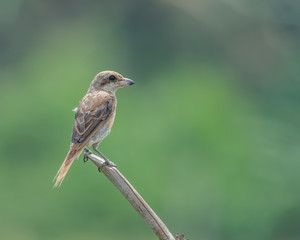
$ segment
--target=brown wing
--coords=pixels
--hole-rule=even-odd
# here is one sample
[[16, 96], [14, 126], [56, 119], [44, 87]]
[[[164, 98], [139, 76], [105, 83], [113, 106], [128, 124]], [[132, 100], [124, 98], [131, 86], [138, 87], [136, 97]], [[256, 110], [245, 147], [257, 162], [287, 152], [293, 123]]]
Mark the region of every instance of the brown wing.
[[106, 97], [95, 99], [89, 99], [89, 108], [84, 108], [85, 103], [81, 102], [76, 112], [74, 122], [72, 136], [72, 140], [71, 140], [73, 144], [77, 143], [77, 148], [80, 145], [84, 144], [94, 135], [95, 131], [100, 125], [104, 125], [111, 114], [113, 110], [114, 98], [113, 96], [104, 96]]

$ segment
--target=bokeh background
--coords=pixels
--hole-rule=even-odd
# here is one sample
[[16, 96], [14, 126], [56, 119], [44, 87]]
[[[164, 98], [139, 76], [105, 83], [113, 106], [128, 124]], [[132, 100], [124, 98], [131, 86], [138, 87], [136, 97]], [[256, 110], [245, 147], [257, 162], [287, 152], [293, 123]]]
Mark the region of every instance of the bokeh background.
[[0, 4], [0, 106], [1, 112], [0, 137], [0, 239], [46, 239], [97, 239], [148, 240], [157, 238], [144, 222], [106, 178], [100, 174], [92, 163], [83, 164], [82, 157], [74, 163], [61, 187], [52, 189], [52, 181], [68, 150], [74, 115], [72, 110], [85, 93], [96, 72], [109, 69], [114, 70], [136, 81], [136, 85], [119, 90], [116, 120], [110, 136], [101, 144], [100, 150], [117, 164], [120, 170], [131, 182], [174, 234], [183, 232], [190, 240], [300, 240], [300, 160], [300, 94], [300, 2], [283, 0], [264, 1], [242, 0], [163, 0], [89, 1], [3, 0]]

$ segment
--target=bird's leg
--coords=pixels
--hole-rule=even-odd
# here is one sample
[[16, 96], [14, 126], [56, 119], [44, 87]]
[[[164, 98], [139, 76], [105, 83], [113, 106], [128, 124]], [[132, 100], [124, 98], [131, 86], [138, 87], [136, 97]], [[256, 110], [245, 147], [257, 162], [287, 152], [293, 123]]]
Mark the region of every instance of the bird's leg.
[[93, 146], [93, 149], [106, 161], [110, 161], [94, 146]]
[[90, 149], [86, 148], [83, 150], [85, 151], [83, 161], [85, 164], [88, 160], [88, 155], [93, 153], [92, 152]]
[[105, 165], [111, 167], [117, 167], [116, 164], [109, 160], [98, 150], [96, 146], [93, 146], [93, 148], [105, 161], [104, 163], [99, 165], [98, 168], [98, 169], [101, 173], [101, 168]]

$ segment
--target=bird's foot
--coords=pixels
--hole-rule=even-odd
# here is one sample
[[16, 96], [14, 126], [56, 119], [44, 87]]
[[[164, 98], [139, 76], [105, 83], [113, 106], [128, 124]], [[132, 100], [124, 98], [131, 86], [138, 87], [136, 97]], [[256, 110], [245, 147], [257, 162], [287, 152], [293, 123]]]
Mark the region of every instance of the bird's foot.
[[88, 160], [88, 155], [93, 153], [92, 152], [92, 151], [87, 148], [83, 149], [85, 150], [83, 161], [85, 164]]
[[113, 167], [117, 167], [117, 165], [111, 161], [106, 159], [104, 163], [100, 164], [98, 167], [98, 171], [101, 172], [101, 170], [104, 166]]

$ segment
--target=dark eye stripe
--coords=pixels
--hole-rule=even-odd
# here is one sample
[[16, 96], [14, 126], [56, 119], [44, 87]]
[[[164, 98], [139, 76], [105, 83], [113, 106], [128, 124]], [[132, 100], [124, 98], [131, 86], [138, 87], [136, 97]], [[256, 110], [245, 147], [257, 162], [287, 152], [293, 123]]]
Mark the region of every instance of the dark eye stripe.
[[116, 77], [114, 75], [110, 75], [109, 78], [109, 80], [115, 80]]

